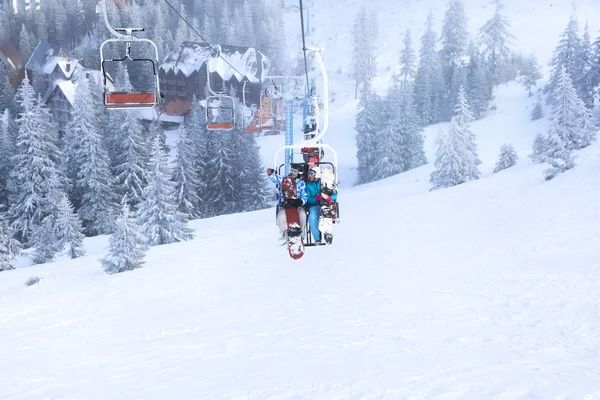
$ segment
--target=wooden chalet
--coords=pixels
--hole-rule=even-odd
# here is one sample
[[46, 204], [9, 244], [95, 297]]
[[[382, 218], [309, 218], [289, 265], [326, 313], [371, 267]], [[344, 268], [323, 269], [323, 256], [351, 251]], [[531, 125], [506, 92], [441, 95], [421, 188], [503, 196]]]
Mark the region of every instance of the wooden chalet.
[[38, 43], [25, 67], [25, 72], [32, 83], [35, 76], [42, 77], [43, 87], [36, 88], [41, 94], [43, 103], [48, 107], [53, 117], [53, 121], [57, 124], [60, 133], [65, 133], [67, 123], [70, 121], [76, 85], [75, 80], [75, 74], [77, 70], [82, 68], [79, 60], [70, 57], [64, 49], [56, 45], [43, 40]]
[[[179, 49], [167, 55], [159, 69], [159, 77], [161, 88], [165, 103], [161, 111], [165, 114], [175, 116], [184, 116], [189, 110], [194, 96], [199, 100], [206, 99], [208, 91], [207, 82], [210, 73], [210, 88], [217, 93], [235, 94], [241, 105], [245, 98], [245, 106], [260, 105], [261, 97], [262, 80], [268, 71], [269, 61], [264, 55], [254, 48], [228, 45], [213, 45], [223, 58], [214, 53], [209, 45], [195, 42], [184, 42]], [[234, 65], [234, 69], [229, 64]]]

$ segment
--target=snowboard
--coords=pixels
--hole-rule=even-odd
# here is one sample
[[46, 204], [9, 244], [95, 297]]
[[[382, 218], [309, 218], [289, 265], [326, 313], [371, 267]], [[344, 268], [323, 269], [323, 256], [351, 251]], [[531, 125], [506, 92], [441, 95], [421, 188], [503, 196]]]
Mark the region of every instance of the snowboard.
[[[333, 203], [328, 204], [324, 202], [322, 202], [320, 210], [319, 221], [319, 231], [323, 234], [326, 244], [332, 244], [333, 236], [332, 232], [335, 213], [333, 209]], [[326, 199], [335, 193], [335, 180], [333, 171], [330, 169], [323, 169], [321, 175], [321, 196]]]
[[[300, 259], [304, 254], [304, 245], [302, 240], [300, 220], [298, 208], [283, 208], [286, 214], [287, 228], [287, 244], [289, 255], [294, 259]], [[291, 177], [285, 177], [282, 181], [282, 189], [284, 201], [288, 199], [298, 199], [296, 180]]]

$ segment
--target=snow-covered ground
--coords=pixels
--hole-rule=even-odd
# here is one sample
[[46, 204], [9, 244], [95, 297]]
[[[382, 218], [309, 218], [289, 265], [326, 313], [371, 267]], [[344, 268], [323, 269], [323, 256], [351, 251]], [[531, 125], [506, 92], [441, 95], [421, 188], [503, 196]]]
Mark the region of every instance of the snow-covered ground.
[[[107, 237], [87, 238], [85, 258], [33, 266], [24, 258], [19, 269], [0, 273], [0, 400], [133, 399], [329, 399], [561, 399], [600, 400], [600, 258], [600, 143], [578, 152], [577, 167], [546, 183], [542, 178], [543, 165], [532, 164], [527, 158], [535, 134], [544, 130], [548, 121], [528, 121], [533, 98], [514, 82], [499, 88], [495, 103], [497, 109], [473, 125], [482, 161], [480, 181], [429, 193], [431, 164], [379, 182], [354, 187], [356, 159], [353, 128], [356, 109], [352, 87], [334, 79], [331, 88], [341, 94], [332, 106], [330, 132], [325, 140], [336, 148], [340, 157], [341, 224], [334, 226], [334, 245], [307, 249], [304, 258], [294, 262], [278, 241], [273, 209], [191, 222], [197, 237], [188, 242], [150, 248], [144, 268], [117, 275], [105, 276], [98, 260], [106, 253]], [[502, 143], [512, 143], [521, 156], [518, 165], [495, 175], [490, 174]], [[283, 136], [259, 137], [265, 166], [270, 165], [274, 150], [283, 144]], [[333, 6], [321, 9], [320, 18], [331, 17], [331, 31], [346, 35]], [[426, 128], [426, 149], [429, 160], [433, 160], [435, 134], [446, 126], [442, 124]], [[567, 10], [561, 17], [547, 44], [551, 52], [557, 36], [566, 26]], [[426, 16], [427, 6], [413, 5], [415, 17]], [[23, 284], [32, 275], [44, 280], [28, 288]], [[597, 7], [580, 8], [581, 14], [592, 16]], [[356, 0], [345, 9], [351, 21]], [[378, 2], [383, 11], [389, 2]]]

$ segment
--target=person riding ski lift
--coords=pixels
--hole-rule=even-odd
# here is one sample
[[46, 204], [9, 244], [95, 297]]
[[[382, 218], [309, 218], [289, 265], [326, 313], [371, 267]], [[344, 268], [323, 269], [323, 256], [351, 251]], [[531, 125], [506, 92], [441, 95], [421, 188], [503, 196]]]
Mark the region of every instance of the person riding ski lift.
[[266, 172], [270, 181], [271, 181], [279, 188], [279, 200], [278, 209], [276, 217], [277, 224], [283, 237], [285, 237], [288, 229], [285, 208], [297, 208], [300, 222], [302, 240], [305, 240], [306, 224], [306, 211], [303, 207], [307, 201], [306, 185], [303, 179], [299, 175], [299, 170], [293, 167], [288, 175], [295, 179], [297, 190], [297, 199], [284, 199], [282, 187], [283, 176], [276, 174], [274, 168], [267, 168]]
[[319, 229], [319, 220], [321, 205], [333, 203], [337, 198], [337, 193], [332, 194], [331, 196], [323, 197], [321, 191], [321, 170], [319, 166], [312, 166], [308, 173], [308, 181], [306, 185], [307, 201], [305, 206], [308, 210], [308, 223], [315, 243], [321, 243], [321, 233]]

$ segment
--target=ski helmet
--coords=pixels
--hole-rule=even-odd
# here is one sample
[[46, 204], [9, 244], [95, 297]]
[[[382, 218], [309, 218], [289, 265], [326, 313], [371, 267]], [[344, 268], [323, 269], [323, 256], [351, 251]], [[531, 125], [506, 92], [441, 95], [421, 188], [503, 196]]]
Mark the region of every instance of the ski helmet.
[[312, 166], [314, 167], [311, 167], [310, 172], [314, 173], [315, 179], [320, 179], [321, 177], [321, 171], [320, 167], [316, 166]]

